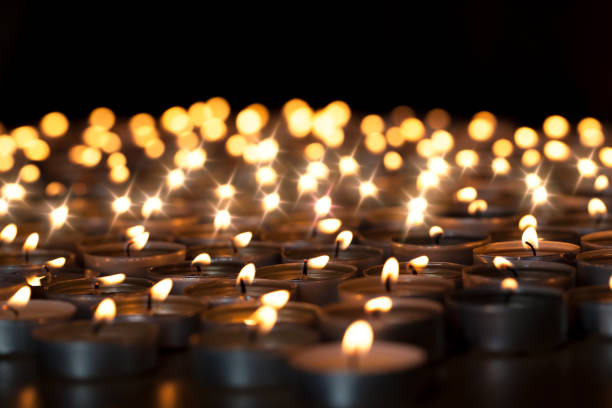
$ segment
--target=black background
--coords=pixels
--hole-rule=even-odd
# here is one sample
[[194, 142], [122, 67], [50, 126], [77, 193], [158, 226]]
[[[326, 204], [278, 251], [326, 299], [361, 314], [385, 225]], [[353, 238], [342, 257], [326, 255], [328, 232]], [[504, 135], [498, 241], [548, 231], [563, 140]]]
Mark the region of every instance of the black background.
[[355, 109], [368, 112], [384, 112], [402, 103], [420, 110], [441, 106], [458, 115], [470, 115], [483, 108], [536, 127], [547, 114], [560, 113], [575, 121], [588, 114], [606, 120], [612, 116], [612, 61], [610, 55], [611, 7], [594, 3], [566, 3], [469, 1], [465, 2], [327, 3], [286, 2], [279, 4], [228, 2], [205, 2], [196, 6], [177, 2], [132, 4], [88, 1], [86, 6], [61, 6], [53, 2], [5, 0], [0, 3], [0, 120], [9, 125], [35, 120], [48, 111], [60, 110], [72, 117], [81, 117], [97, 106], [107, 106], [124, 115], [145, 111], [158, 114], [171, 105], [185, 105], [217, 95], [226, 97], [235, 109], [256, 101], [274, 107], [293, 97], [302, 97], [316, 107], [337, 99], [345, 100]]

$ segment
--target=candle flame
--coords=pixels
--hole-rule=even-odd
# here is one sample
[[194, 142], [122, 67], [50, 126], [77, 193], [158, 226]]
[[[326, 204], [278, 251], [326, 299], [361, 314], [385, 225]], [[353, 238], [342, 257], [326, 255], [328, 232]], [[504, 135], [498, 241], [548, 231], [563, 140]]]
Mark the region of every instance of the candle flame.
[[533, 190], [534, 189], [542, 184], [542, 179], [535, 173], [531, 173], [526, 175], [525, 181], [526, 185], [529, 190]]
[[191, 262], [193, 266], [193, 264], [208, 265], [212, 263], [212, 261], [211, 257], [208, 253], [204, 253], [206, 252], [198, 254]]
[[218, 186], [216, 192], [218, 198], [223, 199], [229, 199], [233, 197], [235, 193], [235, 188], [232, 184], [228, 183], [227, 184], [223, 184]]
[[548, 193], [545, 186], [538, 186], [533, 192], [532, 197], [532, 201], [534, 205], [542, 204], [546, 202], [548, 197]]
[[501, 256], [495, 256], [493, 260], [493, 262], [494, 266], [498, 269], [504, 269], [513, 267], [513, 263], [506, 258]]
[[300, 176], [298, 183], [298, 189], [301, 195], [302, 194], [308, 192], [312, 192], [316, 190], [318, 187], [318, 181], [314, 177], [309, 174], [304, 174]]
[[509, 173], [511, 169], [511, 166], [507, 159], [502, 157], [496, 157], [496, 158], [492, 160], [491, 167], [494, 173], [497, 174], [505, 175]]
[[39, 234], [37, 233], [31, 233], [26, 239], [23, 245], [23, 250], [26, 251], [30, 251], [35, 250], [38, 244], [39, 240]]
[[408, 227], [416, 226], [421, 225], [424, 223], [424, 216], [423, 212], [417, 211], [410, 211], [407, 216], [406, 218], [405, 225]]
[[388, 279], [392, 282], [396, 282], [399, 277], [399, 264], [398, 260], [394, 257], [390, 257], [384, 263], [381, 275], [381, 280], [385, 285]]
[[609, 286], [612, 291], [612, 276], [611, 276], [608, 283], [609, 283]]
[[263, 206], [265, 211], [267, 212], [275, 210], [279, 206], [280, 202], [280, 198], [279, 193], [276, 192], [265, 195], [263, 202]]
[[359, 166], [356, 160], [351, 156], [342, 156], [339, 162], [339, 168], [340, 172], [343, 176], [352, 175], [356, 174], [359, 170]]
[[373, 312], [387, 312], [391, 310], [393, 303], [391, 298], [386, 296], [382, 296], [371, 299], [365, 303], [364, 308], [365, 311], [370, 313]]
[[599, 217], [604, 216], [607, 214], [607, 208], [605, 204], [601, 199], [597, 198], [591, 198], [588, 203], [588, 212], [590, 216], [595, 218]]
[[522, 232], [525, 228], [530, 227], [537, 228], [537, 220], [534, 215], [528, 214], [527, 214], [520, 219], [519, 224], [519, 228]]
[[417, 178], [417, 187], [421, 192], [430, 188], [435, 188], [439, 186], [440, 180], [438, 175], [433, 172], [428, 170], [423, 170]]
[[476, 189], [476, 188], [469, 186], [470, 187], [466, 187], [462, 188], [456, 192], [456, 197], [459, 202], [469, 203], [470, 202], [474, 201], [477, 197], [478, 193]]
[[533, 248], [538, 249], [539, 247], [539, 243], [537, 234], [536, 229], [532, 226], [528, 226], [524, 231], [522, 235], [522, 244], [523, 248], [530, 248], [529, 243]]
[[134, 249], [138, 251], [143, 249], [146, 245], [148, 241], [150, 236], [149, 232], [145, 232], [141, 234], [140, 234], [130, 240], [132, 244], [130, 249]]
[[340, 244], [339, 245], [340, 250], [344, 250], [348, 248], [349, 247], [351, 243], [353, 238], [353, 234], [352, 232], [348, 230], [344, 230], [337, 235], [335, 242]]
[[417, 257], [409, 261], [409, 263], [413, 268], [418, 269], [422, 269], [428, 266], [429, 260], [428, 256], [424, 255]]
[[163, 302], [171, 292], [173, 284], [172, 278], [166, 278], [161, 280], [151, 287], [150, 291], [152, 300], [159, 302]]
[[289, 291], [285, 290], [279, 290], [271, 292], [265, 294], [260, 297], [260, 300], [263, 305], [272, 307], [278, 310], [285, 306], [289, 300], [290, 296]]
[[469, 215], [473, 215], [479, 212], [482, 213], [486, 212], [488, 208], [488, 205], [486, 201], [481, 199], [479, 199], [470, 203], [467, 210]]
[[253, 281], [255, 277], [256, 269], [254, 264], [253, 263], [249, 263], [243, 267], [239, 273], [236, 280], [236, 284], [238, 285], [242, 281], [246, 284], [250, 285]]
[[26, 196], [26, 191], [24, 187], [17, 183], [8, 183], [3, 185], [2, 192], [2, 197], [9, 201], [17, 200], [21, 200]]
[[23, 286], [18, 290], [7, 300], [7, 304], [12, 307], [16, 309], [21, 309], [25, 307], [28, 303], [30, 299], [31, 293], [31, 288], [28, 286]]
[[411, 199], [408, 204], [408, 208], [410, 212], [421, 212], [421, 213], [425, 212], [428, 206], [428, 204], [427, 200], [423, 197], [418, 197]]
[[582, 158], [584, 159], [579, 159], [578, 164], [578, 170], [581, 176], [586, 178], [590, 178], [595, 177], [598, 171], [598, 167], [596, 163], [592, 160], [587, 158]]
[[126, 280], [126, 275], [123, 273], [118, 273], [120, 274], [115, 274], [97, 278], [97, 279], [101, 284], [105, 286], [109, 286], [119, 284]]
[[55, 269], [63, 267], [66, 263], [66, 258], [64, 257], [59, 257], [54, 259], [53, 259], [46, 262], [46, 265], [51, 268], [55, 268]]
[[115, 317], [116, 313], [116, 304], [112, 298], [104, 298], [98, 305], [94, 313], [93, 320], [96, 323], [103, 323], [101, 322], [109, 323], [113, 321]]
[[309, 269], [322, 269], [326, 266], [329, 261], [330, 257], [327, 255], [322, 255], [320, 256], [311, 258], [307, 261], [307, 265]]
[[59, 207], [54, 209], [53, 209], [49, 215], [51, 222], [53, 228], [59, 228], [63, 226], [67, 219], [69, 211], [67, 205], [63, 205]]
[[122, 196], [118, 197], [113, 201], [112, 205], [112, 209], [118, 214], [122, 214], [130, 210], [131, 204], [131, 199], [127, 196]]
[[253, 236], [252, 232], [248, 231], [246, 232], [240, 233], [234, 236], [233, 238], [233, 242], [236, 248], [243, 248], [247, 246], [248, 246], [251, 241]]
[[594, 189], [597, 191], [602, 191], [608, 188], [609, 184], [609, 180], [607, 176], [605, 175], [600, 175], [595, 179], [594, 184]]
[[342, 350], [345, 355], [362, 355], [368, 353], [372, 345], [374, 339], [373, 330], [369, 323], [363, 320], [359, 320], [352, 323], [345, 331], [342, 342]]
[[277, 319], [277, 310], [273, 307], [265, 305], [258, 308], [254, 313], [250, 315], [248, 319], [245, 319], [244, 323], [249, 326], [256, 326], [258, 333], [265, 334], [271, 331], [275, 324]]
[[185, 174], [182, 169], [178, 168], [170, 171], [167, 176], [166, 181], [167, 185], [171, 191], [172, 190], [173, 190], [180, 187], [184, 184], [185, 178]]
[[429, 236], [433, 238], [434, 237], [438, 235], [443, 235], [444, 233], [444, 229], [439, 226], [432, 226], [429, 230]]
[[38, 287], [42, 286], [41, 280], [45, 277], [43, 276], [38, 276], [34, 275], [27, 278], [26, 281], [28, 285], [34, 287]]
[[141, 213], [144, 218], [148, 218], [154, 213], [161, 211], [163, 206], [162, 202], [160, 198], [155, 196], [156, 197], [150, 197], [146, 200], [141, 209]]
[[215, 229], [220, 230], [224, 230], [228, 228], [231, 224], [231, 216], [228, 210], [219, 210], [215, 216], [214, 221], [214, 225]]
[[516, 291], [518, 288], [518, 283], [516, 279], [509, 277], [504, 279], [503, 279], [501, 283], [501, 287], [502, 289]]
[[366, 198], [364, 197], [375, 196], [377, 195], [378, 189], [374, 183], [370, 181], [365, 181], [360, 183], [359, 190], [361, 197]]
[[13, 223], [12, 223], [5, 226], [0, 233], [0, 238], [3, 242], [8, 244], [14, 241], [15, 238], [17, 234], [17, 226]]
[[317, 231], [326, 234], [330, 234], [334, 233], [339, 230], [342, 225], [342, 221], [337, 218], [329, 218], [321, 220], [317, 224]]
[[140, 235], [147, 231], [143, 225], [136, 225], [126, 229], [126, 236], [129, 238], [134, 238], [139, 235]]
[[327, 215], [330, 211], [331, 210], [332, 202], [331, 198], [328, 196], [324, 196], [319, 199], [315, 204], [315, 212], [318, 217], [322, 217]]

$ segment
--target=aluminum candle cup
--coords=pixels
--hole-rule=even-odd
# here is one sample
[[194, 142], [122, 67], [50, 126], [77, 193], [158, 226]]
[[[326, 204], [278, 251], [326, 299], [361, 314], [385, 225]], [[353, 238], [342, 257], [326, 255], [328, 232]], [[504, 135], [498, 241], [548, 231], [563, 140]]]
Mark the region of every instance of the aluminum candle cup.
[[256, 267], [276, 264], [280, 262], [281, 256], [281, 251], [279, 246], [268, 243], [255, 241], [243, 248], [238, 248], [235, 252], [229, 242], [210, 245], [205, 245], [189, 247], [187, 253], [187, 259], [192, 259], [200, 253], [205, 252], [209, 254], [214, 259], [223, 259], [241, 262], [245, 264], [250, 263], [254, 263]]
[[119, 217], [116, 226], [121, 229], [127, 228], [133, 225], [140, 224], [144, 225], [147, 230], [156, 233], [165, 234], [189, 225], [195, 225], [198, 221], [198, 215], [189, 214], [187, 211], [180, 211], [173, 214], [171, 213], [167, 216], [155, 214], [145, 220], [139, 218], [129, 217]]
[[245, 293], [243, 294], [239, 285], [237, 285], [235, 279], [220, 279], [214, 278], [207, 281], [194, 284], [188, 287], [184, 291], [185, 295], [193, 297], [199, 298], [211, 307], [215, 307], [227, 304], [256, 301], [260, 296], [269, 292], [281, 289], [288, 290], [291, 298], [295, 298], [296, 294], [296, 285], [290, 282], [276, 281], [268, 279], [255, 278], [251, 284], [245, 285]]
[[9, 310], [1, 310], [6, 302], [0, 302], [0, 356], [15, 354], [28, 354], [35, 352], [35, 344], [32, 338], [32, 330], [38, 326], [71, 319], [76, 312], [76, 307], [69, 303], [60, 301], [46, 300], [30, 300], [27, 305], [20, 309], [17, 316]]
[[33, 277], [40, 277], [40, 285], [36, 286], [30, 285], [32, 291], [31, 296], [32, 299], [38, 299], [45, 298], [48, 286], [57, 282], [82, 278], [92, 278], [98, 276], [98, 273], [87, 269], [83, 269], [75, 267], [47, 268], [43, 265], [4, 265], [0, 267], [0, 276], [15, 276], [24, 281], [28, 278]]
[[612, 230], [604, 231], [596, 232], [585, 235], [581, 238], [581, 246], [584, 251], [587, 251], [601, 249], [612, 249]]
[[552, 348], [565, 342], [567, 338], [568, 324], [567, 310], [561, 291], [545, 288], [519, 286], [517, 290], [505, 290], [498, 287], [482, 287], [458, 290], [448, 296], [446, 306], [449, 335], [458, 343], [492, 352], [532, 352]]
[[211, 264], [206, 265], [200, 264], [196, 266], [189, 262], [154, 267], [149, 270], [148, 277], [155, 282], [165, 278], [171, 278], [173, 282], [172, 294], [183, 294], [185, 289], [189, 286], [202, 281], [217, 277], [226, 278], [236, 278], [244, 265], [242, 262], [232, 260], [218, 259], [213, 259]]
[[317, 342], [319, 338], [318, 333], [305, 327], [295, 326], [284, 326], [274, 327], [270, 332], [253, 337], [247, 330], [246, 325], [238, 326], [218, 327], [206, 332], [193, 336], [191, 341], [194, 365], [197, 378], [206, 384], [236, 388], [272, 387], [285, 385], [290, 377], [290, 372], [287, 365], [287, 354], [294, 350], [301, 350], [304, 346]]
[[233, 236], [240, 232], [232, 227], [226, 230], [220, 230], [213, 224], [197, 224], [195, 225], [191, 225], [174, 232], [174, 240], [187, 246], [211, 245], [229, 242]]
[[518, 281], [520, 285], [524, 283], [533, 286], [541, 286], [555, 288], [562, 290], [569, 290], [575, 286], [576, 276], [576, 268], [566, 264], [554, 262], [530, 261], [513, 261], [512, 272], [509, 268], [501, 269], [496, 268], [493, 264], [483, 264], [466, 267], [463, 271], [463, 284], [465, 288], [470, 288], [478, 286], [499, 286], [505, 278], [513, 277]]
[[592, 285], [608, 284], [609, 280], [612, 275], [612, 249], [600, 249], [602, 250], [589, 251], [578, 254], [576, 258], [577, 264], [577, 286]]
[[344, 355], [340, 343], [330, 343], [302, 348], [291, 356], [290, 364], [295, 373], [295, 385], [304, 397], [316, 406], [339, 407], [361, 407], [384, 406], [396, 401], [409, 401], [419, 394], [426, 380], [421, 368], [425, 365], [427, 358], [426, 352], [419, 347], [375, 340], [371, 348], [367, 354], [359, 356], [357, 367], [351, 367], [349, 358]]
[[166, 242], [153, 241], [147, 243], [145, 247], [139, 251], [132, 251], [130, 256], [126, 256], [125, 247], [126, 243], [117, 243], [105, 244], [94, 247], [90, 247], [83, 256], [86, 267], [105, 274], [111, 274], [119, 272], [124, 273], [127, 275], [144, 277], [150, 267], [177, 263], [185, 260], [186, 252], [185, 247], [181, 244]]
[[33, 249], [35, 250], [28, 251], [27, 254], [23, 251], [0, 251], [0, 266], [21, 266], [25, 267], [33, 265], [42, 265], [51, 260], [62, 257], [66, 258], [66, 265], [70, 265], [74, 263], [75, 255], [70, 252], [61, 250], [41, 249]]
[[60, 300], [72, 303], [77, 307], [77, 317], [87, 318], [92, 316], [93, 309], [104, 297], [112, 297], [116, 299], [120, 297], [145, 295], [153, 284], [150, 280], [139, 278], [127, 278], [121, 283], [107, 286], [101, 285], [97, 290], [94, 286], [95, 280], [93, 279], [84, 278], [59, 282], [49, 286], [46, 296], [49, 299]]
[[[462, 287], [462, 271], [465, 265], [443, 262], [429, 262], [427, 266], [424, 268], [415, 269], [417, 276], [446, 279], [446, 280], [452, 281], [455, 287]], [[364, 271], [364, 276], [369, 277], [377, 277], [380, 279], [384, 265], [378, 265]], [[409, 268], [409, 262], [399, 262], [399, 270], [400, 276], [414, 276], [414, 271]]]
[[612, 229], [612, 225], [609, 220], [599, 221], [593, 218], [585, 212], [581, 212], [576, 214], [569, 213], [559, 217], [552, 217], [550, 218], [542, 217], [542, 226], [553, 226], [567, 228], [573, 230], [581, 236], [595, 232]]
[[338, 297], [338, 285], [342, 282], [357, 276], [357, 268], [353, 266], [336, 263], [329, 263], [322, 269], [309, 268], [306, 275], [303, 274], [303, 262], [267, 266], [257, 270], [257, 277], [278, 281], [286, 281], [291, 283], [297, 285], [297, 300], [310, 303], [322, 305], [337, 301]]
[[[579, 245], [580, 243], [580, 235], [574, 231], [568, 228], [548, 226], [538, 227], [537, 233], [540, 240], [563, 242]], [[509, 229], [496, 230], [491, 232], [491, 240], [494, 242], [499, 242], [521, 240], [523, 232], [516, 228], [507, 228]]]
[[[113, 233], [92, 236], [88, 236], [76, 242], [76, 248], [81, 258], [89, 249], [103, 245], [116, 244], [121, 241], [125, 245], [128, 239], [124, 233], [112, 232]], [[153, 242], [156, 241], [171, 241], [171, 236], [167, 234], [155, 234], [151, 233], [149, 240]]]
[[609, 284], [601, 285], [585, 286], [573, 289], [569, 295], [571, 325], [574, 331], [579, 334], [594, 333], [606, 337], [612, 337], [612, 291]]
[[416, 257], [423, 255], [427, 255], [431, 261], [442, 262], [448, 262], [469, 265], [473, 262], [473, 249], [488, 243], [490, 240], [490, 236], [484, 234], [455, 231], [445, 231], [438, 242], [428, 236], [414, 236], [409, 234], [404, 239], [400, 236], [394, 236], [391, 245], [392, 255], [396, 257], [399, 261], [408, 261]]
[[383, 261], [382, 255], [383, 251], [378, 248], [360, 245], [350, 245], [347, 249], [338, 251], [338, 257], [334, 257], [335, 245], [325, 245], [321, 246], [288, 246], [283, 248], [282, 259], [282, 263], [302, 263], [304, 259], [308, 259], [327, 254], [330, 258], [330, 262], [341, 264], [354, 266], [359, 273], [370, 267], [381, 264]]
[[491, 243], [478, 248], [474, 249], [474, 263], [491, 263], [496, 256], [502, 256], [513, 262], [521, 260], [556, 262], [562, 262], [570, 264], [575, 264], [576, 255], [580, 252], [580, 247], [570, 243], [550, 241], [539, 241], [539, 249], [536, 250], [536, 255], [534, 256], [530, 248], [523, 248], [521, 240], [517, 241], [511, 241]]
[[169, 296], [162, 302], [152, 302], [151, 309], [148, 309], [148, 298], [144, 297], [117, 299], [116, 303], [117, 311], [116, 321], [141, 322], [147, 322], [155, 324], [159, 327], [159, 336], [158, 341], [161, 348], [176, 348], [187, 347], [189, 343], [189, 336], [195, 333], [199, 328], [200, 319], [199, 315], [204, 308], [204, 304], [200, 300], [184, 296]]
[[386, 312], [366, 312], [364, 308], [365, 302], [343, 302], [329, 305], [324, 308], [321, 323], [321, 329], [325, 339], [337, 341], [342, 339], [347, 328], [356, 320], [367, 320], [372, 327], [375, 339], [394, 341], [418, 345], [426, 350], [431, 359], [436, 359], [443, 356], [445, 346], [443, 308], [440, 303], [424, 299], [395, 299], [390, 310]]
[[33, 336], [37, 343], [38, 359], [43, 370], [53, 375], [66, 378], [80, 380], [89, 380], [131, 375], [144, 372], [154, 367], [157, 362], [157, 344], [158, 328], [155, 324], [140, 322], [118, 322], [105, 325], [95, 334], [92, 329], [92, 322], [84, 319], [75, 321], [40, 327], [33, 331]]
[[362, 301], [376, 297], [383, 296], [388, 296], [394, 299], [399, 298], [425, 298], [437, 301], [443, 301], [446, 294], [450, 292], [454, 289], [455, 285], [452, 281], [435, 277], [404, 275], [400, 275], [397, 281], [391, 285], [391, 290], [387, 291], [384, 285], [379, 277], [367, 277], [348, 280], [342, 283], [338, 287], [339, 299], [342, 301]]
[[[248, 303], [240, 303], [216, 307], [203, 312], [200, 317], [202, 328], [205, 330], [219, 326], [236, 325], [244, 326], [244, 320], [249, 318], [261, 304], [258, 302], [252, 302]], [[307, 303], [291, 301], [281, 308], [277, 310], [277, 320], [275, 326], [292, 325], [302, 326], [317, 329], [319, 326], [322, 310], [318, 306]]]
[[[391, 256], [391, 245], [393, 237], [402, 235], [403, 230], [395, 228], [372, 228], [363, 231], [357, 234], [357, 240], [359, 244], [365, 245], [379, 248], [383, 250], [383, 258], [385, 259]], [[427, 233], [427, 231], [422, 231], [422, 233]]]
[[514, 226], [518, 223], [519, 217], [514, 210], [506, 209], [497, 209], [490, 207], [482, 216], [468, 215], [467, 213], [451, 212], [433, 216], [430, 222], [431, 225], [440, 225], [444, 230], [472, 231], [487, 234], [493, 231]]

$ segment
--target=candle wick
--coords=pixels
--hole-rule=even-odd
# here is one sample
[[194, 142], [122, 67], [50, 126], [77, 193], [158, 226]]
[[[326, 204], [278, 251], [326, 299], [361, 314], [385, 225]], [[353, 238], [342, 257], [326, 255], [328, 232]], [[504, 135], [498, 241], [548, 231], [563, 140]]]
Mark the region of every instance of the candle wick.
[[518, 274], [515, 268], [511, 267], [507, 267], [508, 270], [512, 273], [513, 277], [518, 279]]
[[245, 295], [246, 293], [246, 286], [244, 280], [245, 279], [240, 279], [240, 281], [239, 282], [242, 295]]
[[151, 312], [152, 308], [152, 297], [150, 291], [147, 295], [147, 311], [150, 312]]
[[437, 234], [433, 237], [435, 237], [435, 243], [436, 245], [440, 245], [440, 241], [442, 237], [443, 234]]
[[413, 275], [417, 275], [417, 271], [415, 267], [410, 263], [407, 264], [408, 269], [412, 272]]
[[511, 298], [513, 294], [513, 291], [507, 291], [509, 292], [505, 294], [504, 299], [504, 305], [508, 305]]
[[258, 331], [256, 326], [250, 327], [252, 326], [247, 326], [247, 341], [249, 345], [254, 345], [256, 342], [258, 338]]
[[481, 218], [482, 216], [482, 212], [479, 208], [478, 210], [476, 210], [474, 214], [476, 218]]
[[94, 294], [98, 295], [99, 293], [100, 286], [100, 282], [98, 280], [94, 280], [93, 284]]
[[305, 259], [303, 260], [302, 271], [302, 277], [304, 277], [308, 275], [308, 270], [307, 259]]
[[129, 257], [131, 256], [130, 252], [130, 248], [133, 242], [131, 241], [133, 240], [129, 240], [126, 244], [125, 249], [126, 256]]
[[530, 242], [526, 242], [526, 243], [530, 248], [532, 252], [533, 256], [536, 256], [536, 250], [534, 246]]
[[389, 277], [387, 277], [385, 281], [385, 288], [387, 292], [391, 292], [391, 278]]
[[13, 313], [15, 318], [19, 316], [19, 311], [15, 308], [7, 304], [5, 304], [2, 306], [2, 310], [7, 310]]
[[602, 213], [598, 213], [598, 214], [595, 219], [596, 226], [602, 224], [604, 219], [604, 215]]
[[104, 321], [99, 321], [101, 322], [97, 322], [92, 325], [92, 332], [94, 335], [98, 335], [104, 325]]
[[196, 263], [195, 262], [194, 267], [199, 275], [200, 274], [202, 273], [202, 269], [199, 263]]
[[357, 371], [359, 367], [359, 357], [357, 352], [353, 352], [353, 353], [348, 354], [348, 365], [351, 370]]
[[316, 238], [317, 233], [317, 229], [315, 226], [311, 231], [310, 238], [311, 236], [311, 240], [312, 239]]
[[338, 258], [340, 249], [340, 242], [338, 241], [336, 241], [335, 245], [334, 254], [334, 258]]
[[237, 248], [233, 239], [230, 239], [230, 243], [232, 248], [233, 253], [236, 254], [238, 253], [238, 248]]
[[24, 250], [24, 259], [26, 263], [29, 263], [29, 252], [28, 250]]

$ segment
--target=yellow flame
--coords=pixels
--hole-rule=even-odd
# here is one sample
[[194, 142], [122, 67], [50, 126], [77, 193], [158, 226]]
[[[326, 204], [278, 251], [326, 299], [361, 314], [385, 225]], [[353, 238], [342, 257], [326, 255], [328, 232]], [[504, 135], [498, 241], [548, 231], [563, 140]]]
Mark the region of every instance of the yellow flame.
[[588, 212], [591, 217], [598, 217], [607, 214], [607, 208], [605, 204], [601, 199], [597, 198], [591, 198], [588, 203]]
[[248, 319], [245, 319], [244, 323], [249, 326], [257, 326], [257, 331], [261, 334], [265, 334], [272, 330], [276, 322], [278, 313], [276, 309], [271, 306], [264, 305], [258, 308], [254, 313], [250, 315]]
[[23, 250], [26, 251], [30, 251], [35, 250], [37, 246], [39, 241], [39, 234], [37, 233], [31, 233], [26, 239], [23, 245]]
[[216, 192], [218, 198], [223, 199], [228, 199], [233, 197], [235, 193], [236, 189], [235, 188], [232, 184], [228, 183], [227, 184], [223, 184], [218, 186]]
[[289, 291], [285, 290], [279, 290], [271, 292], [265, 294], [260, 297], [260, 300], [263, 305], [272, 307], [278, 310], [285, 306], [289, 300], [290, 296]]
[[476, 214], [478, 212], [483, 213], [487, 211], [488, 205], [486, 201], [481, 199], [479, 199], [470, 203], [467, 210], [470, 215]]
[[607, 176], [602, 174], [598, 176], [595, 180], [594, 185], [594, 189], [597, 191], [602, 191], [608, 188], [609, 184], [609, 180]]
[[471, 187], [466, 187], [459, 189], [456, 193], [456, 197], [458, 201], [468, 203], [474, 201], [477, 197], [478, 193], [476, 189], [475, 188], [470, 186]]
[[122, 273], [118, 273], [120, 274], [116, 274], [100, 277], [96, 279], [101, 283], [101, 284], [105, 286], [109, 286], [119, 284], [126, 280], [126, 275]]
[[424, 212], [427, 208], [428, 204], [427, 200], [423, 197], [417, 197], [412, 199], [411, 199], [408, 204], [408, 209], [411, 211], [420, 212]]
[[325, 216], [330, 212], [332, 204], [332, 199], [328, 196], [324, 196], [317, 200], [314, 207], [316, 215], [320, 217]]
[[150, 217], [153, 213], [161, 211], [163, 206], [162, 202], [160, 198], [155, 196], [156, 197], [149, 197], [142, 206], [141, 213], [144, 218]]
[[427, 162], [427, 166], [430, 171], [439, 176], [449, 175], [448, 174], [450, 170], [450, 166], [448, 162], [441, 157], [437, 156], [435, 157], [430, 157]]
[[184, 184], [185, 178], [185, 174], [182, 169], [178, 168], [170, 171], [167, 176], [166, 181], [167, 184], [171, 191], [172, 190], [173, 190], [180, 187]]
[[315, 257], [308, 259], [307, 264], [308, 268], [311, 269], [322, 269], [326, 266], [329, 261], [330, 257], [327, 255], [323, 255], [321, 256]]
[[521, 231], [528, 227], [532, 227], [537, 228], [537, 220], [534, 215], [528, 214], [527, 214], [520, 219], [518, 226]]
[[537, 234], [536, 229], [532, 226], [528, 226], [524, 231], [522, 235], [522, 246], [525, 248], [529, 248], [529, 247], [528, 243], [532, 245], [535, 249], [539, 249], [539, 243]]
[[369, 313], [374, 312], [387, 312], [391, 310], [393, 303], [391, 298], [386, 296], [382, 296], [371, 299], [364, 304], [364, 310]]
[[131, 200], [129, 197], [124, 195], [125, 196], [118, 197], [113, 201], [112, 206], [113, 211], [114, 211], [118, 214], [122, 214], [130, 210], [131, 204]]
[[27, 278], [26, 281], [29, 286], [35, 287], [39, 287], [42, 285], [41, 280], [45, 277], [43, 276], [31, 276]]
[[280, 197], [278, 193], [277, 194], [276, 192], [265, 195], [263, 202], [263, 204], [264, 210], [268, 212], [274, 210], [279, 207], [280, 201]]
[[48, 267], [55, 268], [59, 268], [63, 267], [66, 263], [66, 258], [64, 257], [59, 257], [54, 259], [53, 259], [46, 262], [46, 264]]
[[413, 268], [417, 269], [421, 269], [427, 267], [429, 260], [428, 256], [424, 255], [417, 257], [409, 261], [409, 263]]
[[126, 229], [126, 236], [129, 238], [133, 238], [144, 233], [146, 230], [144, 226], [142, 225], [136, 225]]
[[612, 291], [612, 275], [609, 280], [609, 286]]
[[434, 188], [439, 186], [440, 180], [438, 176], [434, 172], [426, 170], [421, 172], [417, 178], [417, 188], [420, 190], [426, 190], [430, 188]]
[[529, 190], [534, 189], [542, 184], [542, 179], [535, 173], [531, 173], [526, 176], [525, 181], [526, 185]]
[[408, 227], [416, 226], [421, 225], [424, 223], [424, 215], [422, 212], [418, 211], [410, 211], [407, 216], [406, 218], [405, 225]]
[[17, 200], [21, 200], [26, 196], [26, 191], [24, 187], [17, 183], [8, 183], [3, 185], [2, 192], [2, 197], [10, 201]]
[[243, 267], [239, 273], [236, 280], [236, 284], [240, 284], [241, 280], [242, 281], [247, 284], [251, 284], [254, 280], [256, 271], [255, 266], [253, 263], [249, 263]]
[[504, 269], [509, 267], [513, 267], [513, 264], [507, 258], [500, 256], [495, 256], [493, 260], [493, 262], [494, 266], [498, 269]]
[[383, 284], [387, 282], [388, 278], [392, 282], [396, 282], [399, 277], [399, 264], [398, 260], [394, 257], [390, 257], [384, 263], [381, 275], [381, 280]]
[[335, 218], [329, 218], [321, 220], [317, 224], [317, 231], [326, 234], [330, 234], [334, 233], [339, 230], [342, 225], [342, 220]]
[[581, 176], [587, 178], [591, 178], [596, 176], [598, 171], [598, 167], [596, 163], [592, 160], [587, 158], [582, 158], [584, 159], [579, 159], [578, 164], [578, 170]]
[[31, 288], [28, 286], [23, 286], [18, 290], [7, 300], [7, 304], [12, 307], [16, 309], [20, 309], [26, 306], [30, 300], [31, 292]]
[[233, 237], [233, 241], [234, 245], [238, 248], [243, 248], [247, 246], [248, 246], [251, 241], [253, 236], [252, 232], [248, 231], [246, 232], [240, 233], [236, 235]]
[[208, 265], [212, 263], [212, 261], [211, 256], [207, 253], [200, 253], [191, 262], [193, 266], [193, 264]]
[[172, 290], [173, 282], [171, 278], [166, 278], [161, 280], [151, 287], [150, 291], [152, 300], [159, 302], [163, 302], [168, 296]]
[[518, 289], [518, 283], [516, 279], [509, 277], [504, 279], [503, 279], [501, 283], [501, 288], [503, 289], [515, 291]]
[[339, 167], [340, 173], [344, 176], [352, 175], [356, 174], [359, 170], [359, 166], [356, 160], [351, 156], [342, 156], [339, 162]]
[[12, 223], [5, 226], [0, 233], [0, 238], [3, 242], [8, 244], [9, 243], [13, 242], [17, 234], [17, 226], [13, 223]]
[[274, 184], [277, 180], [278, 176], [277, 172], [270, 166], [261, 167], [257, 170], [255, 175], [257, 183], [261, 185], [270, 185]]
[[456, 164], [463, 168], [473, 167], [477, 165], [479, 161], [479, 155], [473, 150], [462, 150], [457, 153], [455, 158]]
[[131, 244], [132, 242], [130, 249], [138, 250], [142, 250], [146, 245], [148, 241], [150, 236], [149, 232], [145, 232], [141, 234], [140, 234], [133, 238], [132, 237]]
[[497, 174], [505, 175], [509, 173], [511, 169], [510, 162], [509, 164], [508, 160], [502, 157], [498, 157], [492, 160], [491, 167], [494, 173]]
[[216, 214], [214, 220], [214, 225], [215, 229], [219, 230], [224, 230], [228, 228], [231, 224], [231, 216], [228, 210], [219, 210]]
[[59, 228], [63, 226], [67, 219], [68, 215], [68, 208], [65, 204], [61, 206], [52, 210], [49, 216], [52, 224], [52, 228]]
[[546, 203], [548, 198], [548, 194], [547, 190], [545, 186], [539, 186], [533, 191], [532, 198], [532, 203], [536, 205]]
[[93, 320], [96, 323], [100, 323], [104, 322], [108, 323], [113, 321], [115, 317], [116, 313], [116, 304], [112, 298], [104, 298], [98, 305], [94, 313]]
[[318, 187], [318, 183], [316, 179], [312, 176], [308, 174], [304, 174], [300, 176], [298, 183], [298, 189], [301, 195], [302, 194], [308, 192], [312, 192], [316, 190]]
[[434, 237], [438, 235], [443, 235], [444, 231], [440, 226], [432, 226], [429, 230], [429, 236], [433, 238]]
[[344, 250], [348, 248], [349, 247], [351, 243], [353, 238], [353, 234], [352, 232], [348, 230], [344, 230], [337, 235], [336, 239], [336, 243], [339, 243], [339, 246], [340, 250]]
[[374, 183], [370, 181], [365, 181], [360, 183], [359, 190], [361, 196], [363, 197], [376, 196], [378, 192], [378, 189]]
[[345, 332], [342, 342], [342, 350], [345, 355], [362, 355], [368, 353], [372, 345], [374, 339], [373, 330], [369, 323], [363, 320], [359, 320], [352, 323]]

